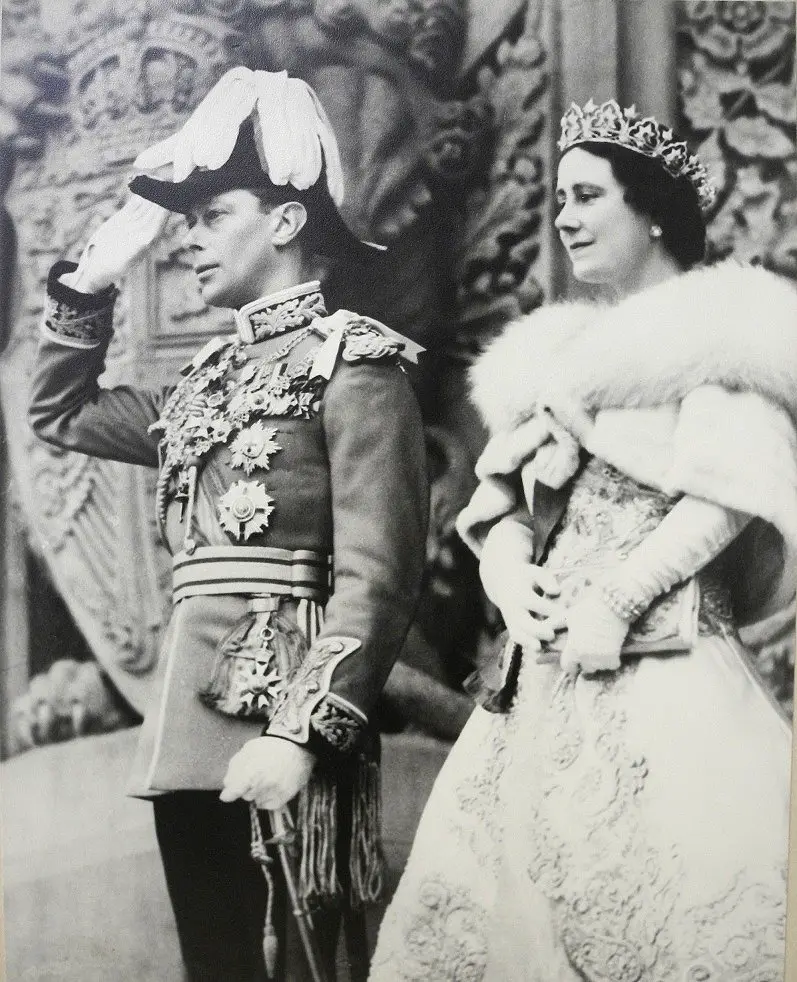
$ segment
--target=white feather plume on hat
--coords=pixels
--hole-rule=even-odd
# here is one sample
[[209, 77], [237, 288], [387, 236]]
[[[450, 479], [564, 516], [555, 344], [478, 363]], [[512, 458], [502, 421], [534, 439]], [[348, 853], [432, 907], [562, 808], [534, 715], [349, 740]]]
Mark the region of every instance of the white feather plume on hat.
[[173, 182], [182, 181], [197, 168], [219, 169], [229, 159], [237, 140], [241, 124], [251, 116], [253, 121], [256, 145], [264, 171], [274, 185], [282, 186], [289, 183], [298, 190], [306, 190], [318, 182], [324, 163], [329, 193], [338, 207], [344, 199], [344, 181], [337, 140], [327, 116], [314, 90], [301, 79], [289, 78], [286, 71], [274, 73], [238, 66], [225, 73], [202, 100], [178, 132], [141, 152], [135, 160], [135, 166], [145, 170], [173, 164]]

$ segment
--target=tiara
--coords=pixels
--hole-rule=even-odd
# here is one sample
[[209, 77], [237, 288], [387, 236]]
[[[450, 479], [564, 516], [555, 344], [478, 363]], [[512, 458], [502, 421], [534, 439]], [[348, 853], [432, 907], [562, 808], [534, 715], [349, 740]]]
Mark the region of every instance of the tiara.
[[601, 142], [620, 145], [656, 161], [674, 178], [686, 177], [695, 189], [701, 209], [707, 211], [715, 200], [716, 190], [704, 166], [696, 155], [691, 152], [685, 142], [678, 141], [671, 129], [659, 123], [652, 117], [641, 117], [634, 106], [623, 110], [615, 100], [610, 100], [597, 107], [590, 99], [582, 109], [573, 103], [561, 119], [561, 136], [557, 145], [561, 151], [587, 141]]

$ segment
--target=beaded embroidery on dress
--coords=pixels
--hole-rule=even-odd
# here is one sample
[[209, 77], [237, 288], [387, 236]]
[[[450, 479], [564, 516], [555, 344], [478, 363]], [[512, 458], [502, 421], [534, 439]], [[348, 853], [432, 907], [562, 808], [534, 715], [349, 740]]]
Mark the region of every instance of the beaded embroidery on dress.
[[[687, 653], [624, 659], [619, 672], [571, 678], [554, 665], [523, 657], [514, 704], [504, 716], [476, 709], [438, 777], [420, 825], [408, 865], [381, 930], [371, 978], [377, 982], [429, 979], [447, 982], [781, 982], [785, 949], [785, 883], [790, 747], [789, 729], [758, 688], [735, 636], [722, 587], [703, 572], [709, 599], [693, 649]], [[611, 561], [646, 537], [673, 507], [677, 499], [643, 486], [594, 457], [579, 475], [544, 564], [558, 571]], [[470, 954], [463, 961], [457, 938]]]

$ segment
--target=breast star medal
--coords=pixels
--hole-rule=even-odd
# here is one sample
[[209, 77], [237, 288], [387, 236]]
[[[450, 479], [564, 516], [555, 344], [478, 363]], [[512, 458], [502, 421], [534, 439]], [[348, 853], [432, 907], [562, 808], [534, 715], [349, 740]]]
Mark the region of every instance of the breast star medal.
[[277, 428], [265, 428], [261, 422], [257, 422], [245, 428], [238, 433], [230, 446], [231, 456], [231, 466], [235, 468], [241, 467], [248, 476], [257, 467], [268, 470], [271, 456], [282, 448], [274, 439], [277, 433]]
[[274, 502], [260, 482], [237, 481], [218, 500], [218, 510], [222, 528], [239, 540], [246, 540], [253, 534], [264, 531], [269, 526], [269, 517], [274, 509]]

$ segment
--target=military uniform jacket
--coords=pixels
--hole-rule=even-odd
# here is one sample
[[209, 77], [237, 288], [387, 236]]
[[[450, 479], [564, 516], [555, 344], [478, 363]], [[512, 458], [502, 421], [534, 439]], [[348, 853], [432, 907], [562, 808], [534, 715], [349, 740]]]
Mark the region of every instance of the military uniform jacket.
[[[211, 340], [195, 357], [176, 385], [155, 390], [98, 385], [111, 335], [115, 287], [93, 296], [76, 292], [58, 281], [74, 265], [60, 262], [52, 270], [30, 408], [32, 427], [41, 438], [64, 449], [159, 469], [158, 513], [163, 535], [175, 563], [175, 606], [165, 635], [152, 704], [145, 718], [131, 791], [143, 795], [181, 788], [219, 788], [228, 760], [246, 739], [264, 732], [321, 750], [348, 751], [357, 746], [410, 624], [418, 598], [425, 554], [427, 495], [423, 431], [417, 402], [399, 361], [400, 343], [376, 323], [344, 311], [327, 317], [317, 283], [304, 284], [249, 305], [236, 315], [239, 334]], [[300, 669], [287, 679], [268, 677], [252, 698], [268, 718], [225, 716], [199, 699], [226, 643], [232, 652], [246, 647], [246, 625], [261, 624], [261, 638], [282, 630], [259, 598], [273, 591], [285, 594], [309, 644]]]

